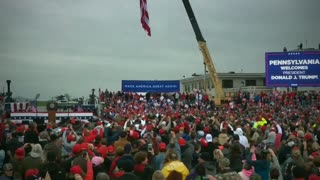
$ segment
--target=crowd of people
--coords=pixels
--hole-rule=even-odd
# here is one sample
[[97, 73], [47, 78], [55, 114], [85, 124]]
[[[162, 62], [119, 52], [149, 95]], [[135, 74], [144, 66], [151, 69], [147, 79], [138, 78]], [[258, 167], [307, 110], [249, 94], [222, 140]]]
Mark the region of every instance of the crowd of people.
[[61, 124], [37, 124], [33, 122], [29, 124], [18, 124], [4, 116], [1, 117], [0, 150], [0, 162], [1, 174], [0, 179], [47, 179], [124, 180], [203, 180], [207, 179], [228, 180], [248, 180], [252, 179], [271, 180], [298, 180], [303, 179], [316, 180], [320, 178], [320, 93], [315, 91], [293, 92], [274, 91], [257, 93], [238, 92], [231, 96], [219, 108], [204, 92], [166, 94], [162, 93], [148, 93], [144, 95], [120, 92], [114, 93], [105, 91], [100, 94], [100, 100], [106, 103], [99, 121], [89, 123], [73, 118]]

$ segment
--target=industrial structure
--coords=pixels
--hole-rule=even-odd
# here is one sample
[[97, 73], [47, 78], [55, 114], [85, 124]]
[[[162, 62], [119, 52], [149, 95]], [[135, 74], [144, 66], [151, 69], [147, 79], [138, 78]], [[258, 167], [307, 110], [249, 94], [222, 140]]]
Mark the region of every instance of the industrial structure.
[[[273, 89], [271, 88], [266, 88], [265, 85], [265, 74], [263, 73], [240, 73], [230, 72], [228, 73], [218, 73], [218, 75], [221, 81], [222, 86], [224, 93], [235, 92], [240, 90], [240, 89], [248, 91], [253, 91], [257, 92], [264, 91], [270, 91]], [[214, 84], [209, 78], [209, 74], [203, 75], [194, 74], [190, 77], [181, 79], [180, 81], [181, 85], [181, 91], [184, 92], [191, 92], [195, 90], [202, 90], [214, 96], [216, 94]]]

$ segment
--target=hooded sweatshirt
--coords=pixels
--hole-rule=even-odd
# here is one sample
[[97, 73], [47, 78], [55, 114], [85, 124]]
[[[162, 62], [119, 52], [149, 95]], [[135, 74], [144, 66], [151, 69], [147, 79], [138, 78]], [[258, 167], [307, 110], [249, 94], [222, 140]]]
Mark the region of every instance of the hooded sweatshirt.
[[169, 176], [170, 172], [175, 171], [176, 171], [182, 174], [183, 178], [181, 179], [187, 179], [185, 178], [189, 175], [189, 171], [188, 169], [182, 162], [178, 161], [173, 161], [166, 163], [161, 171], [162, 171], [163, 174], [166, 179]]

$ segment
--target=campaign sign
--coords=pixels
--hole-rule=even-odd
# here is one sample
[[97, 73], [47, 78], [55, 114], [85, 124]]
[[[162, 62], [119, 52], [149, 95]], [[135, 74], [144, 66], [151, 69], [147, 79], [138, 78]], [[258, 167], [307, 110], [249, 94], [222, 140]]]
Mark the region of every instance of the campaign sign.
[[269, 52], [265, 54], [266, 82], [266, 87], [300, 87], [298, 86], [309, 87], [320, 86], [320, 52], [314, 52], [310, 51], [308, 52]]
[[122, 80], [122, 91], [125, 92], [179, 92], [180, 90], [180, 83], [178, 80], [174, 80], [168, 81], [170, 80], [164, 81], [152, 81], [134, 80]]

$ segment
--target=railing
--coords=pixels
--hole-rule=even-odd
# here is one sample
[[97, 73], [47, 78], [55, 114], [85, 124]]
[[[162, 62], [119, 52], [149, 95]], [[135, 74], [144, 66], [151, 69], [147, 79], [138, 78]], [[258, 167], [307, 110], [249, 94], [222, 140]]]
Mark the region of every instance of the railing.
[[272, 88], [268, 88], [264, 86], [243, 86], [245, 87], [233, 88], [224, 88], [224, 92], [226, 93], [233, 92], [241, 91], [250, 92], [269, 92], [273, 90]]
[[[231, 88], [225, 88], [223, 89], [226, 97], [230, 95], [231, 94], [241, 91], [243, 92], [256, 93], [265, 92], [269, 92], [273, 90], [272, 88], [268, 88], [264, 86], [243, 86], [245, 87]], [[213, 89], [215, 88], [211, 89], [207, 91], [209, 94], [214, 96], [215, 94], [215, 89]]]

